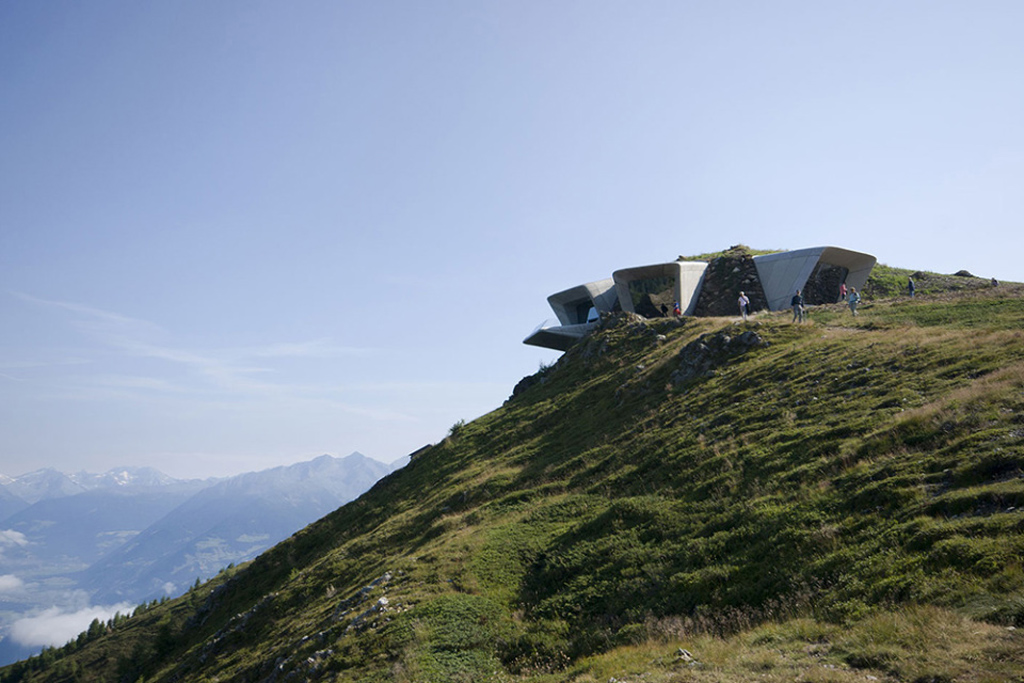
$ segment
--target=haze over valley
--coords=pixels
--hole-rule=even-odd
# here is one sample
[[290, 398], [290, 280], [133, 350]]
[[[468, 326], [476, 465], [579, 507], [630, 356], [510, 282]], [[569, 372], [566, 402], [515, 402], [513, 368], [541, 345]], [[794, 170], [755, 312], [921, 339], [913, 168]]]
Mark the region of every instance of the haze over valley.
[[402, 463], [388, 465], [355, 453], [341, 459], [325, 455], [311, 461], [221, 479], [177, 480], [151, 468], [118, 468], [102, 474], [79, 473], [65, 474], [50, 468], [0, 480], [0, 665], [36, 653], [43, 645], [60, 645], [82, 632], [95, 617], [105, 621], [117, 611], [127, 615], [140, 603], [179, 595], [198, 579], [209, 579], [227, 566], [250, 560], [262, 551], [357, 496]]

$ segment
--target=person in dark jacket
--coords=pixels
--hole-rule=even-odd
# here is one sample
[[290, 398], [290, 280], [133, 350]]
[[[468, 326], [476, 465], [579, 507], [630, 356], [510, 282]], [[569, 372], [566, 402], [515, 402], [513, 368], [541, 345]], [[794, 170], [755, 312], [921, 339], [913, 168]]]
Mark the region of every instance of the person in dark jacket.
[[804, 301], [800, 290], [797, 290], [791, 300], [791, 304], [793, 311], [793, 322], [804, 322], [805, 312], [804, 305]]

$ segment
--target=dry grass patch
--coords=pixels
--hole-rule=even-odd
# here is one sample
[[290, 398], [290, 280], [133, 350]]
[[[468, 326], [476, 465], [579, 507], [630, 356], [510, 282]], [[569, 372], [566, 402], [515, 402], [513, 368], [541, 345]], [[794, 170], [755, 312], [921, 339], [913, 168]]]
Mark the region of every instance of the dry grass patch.
[[704, 635], [671, 642], [655, 641], [620, 648], [581, 660], [562, 673], [518, 679], [535, 683], [690, 683], [733, 683], [744, 681], [771, 683], [848, 683], [870, 681], [984, 683], [1024, 680], [1024, 635], [1014, 630], [977, 622], [947, 610], [931, 607], [909, 607], [896, 612], [880, 614], [846, 626], [799, 619], [766, 625], [728, 637]]

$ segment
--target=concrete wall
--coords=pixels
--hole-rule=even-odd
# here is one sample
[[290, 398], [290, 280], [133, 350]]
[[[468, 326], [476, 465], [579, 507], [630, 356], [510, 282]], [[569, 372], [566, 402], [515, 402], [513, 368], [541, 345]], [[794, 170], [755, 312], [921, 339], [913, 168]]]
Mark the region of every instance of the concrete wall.
[[814, 269], [822, 252], [822, 248], [811, 248], [774, 254], [755, 256], [754, 261], [770, 310], [780, 310], [789, 306], [792, 297], [798, 289], [802, 289]]
[[802, 290], [819, 262], [846, 268], [849, 272], [846, 279], [847, 285], [861, 289], [864, 285], [876, 261], [872, 255], [834, 247], [817, 247], [773, 254], [754, 256], [754, 262], [771, 311], [789, 308], [791, 298], [798, 289]]
[[674, 278], [674, 301], [679, 303], [683, 313], [687, 315], [691, 314], [696, 304], [707, 263], [701, 262], [685, 262], [675, 261], [666, 263], [622, 269], [615, 271], [613, 275], [619, 303], [624, 311], [635, 313], [629, 283], [633, 281], [665, 277]]
[[549, 296], [548, 301], [562, 325], [585, 324], [586, 320], [577, 319], [575, 313], [577, 305], [583, 302], [588, 302], [588, 307], [592, 306], [600, 312], [609, 312], [613, 310], [617, 299], [615, 284], [612, 279], [606, 279], [577, 286]]

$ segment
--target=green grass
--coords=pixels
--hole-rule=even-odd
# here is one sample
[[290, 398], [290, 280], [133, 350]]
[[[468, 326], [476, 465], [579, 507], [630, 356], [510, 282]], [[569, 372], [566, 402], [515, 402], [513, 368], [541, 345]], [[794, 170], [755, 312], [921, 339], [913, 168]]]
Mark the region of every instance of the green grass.
[[[340, 681], [656, 681], [809, 680], [1019, 680], [1024, 674], [1021, 637], [1007, 627], [1024, 627], [1024, 300], [1017, 285], [931, 292], [870, 301], [856, 319], [840, 306], [815, 307], [809, 324], [792, 325], [785, 314], [759, 314], [748, 324], [721, 318], [645, 322], [621, 315], [571, 349], [532, 386], [501, 408], [458, 429], [366, 494], [262, 555], [178, 600], [154, 607], [87, 643], [0, 671], [0, 680], [116, 680], [251, 680], [283, 676]], [[708, 374], [679, 381], [680, 351], [702, 335], [735, 336], [750, 329], [767, 343], [714, 361]], [[696, 664], [674, 656], [680, 646], [695, 654]]]
[[753, 256], [778, 253], [784, 250], [778, 249], [767, 250], [753, 249], [746, 245], [740, 244], [733, 246], [726, 250], [704, 253], [699, 255], [680, 257], [680, 260], [693, 261], [710, 261], [716, 258], [727, 256], [733, 257], [747, 255]]

